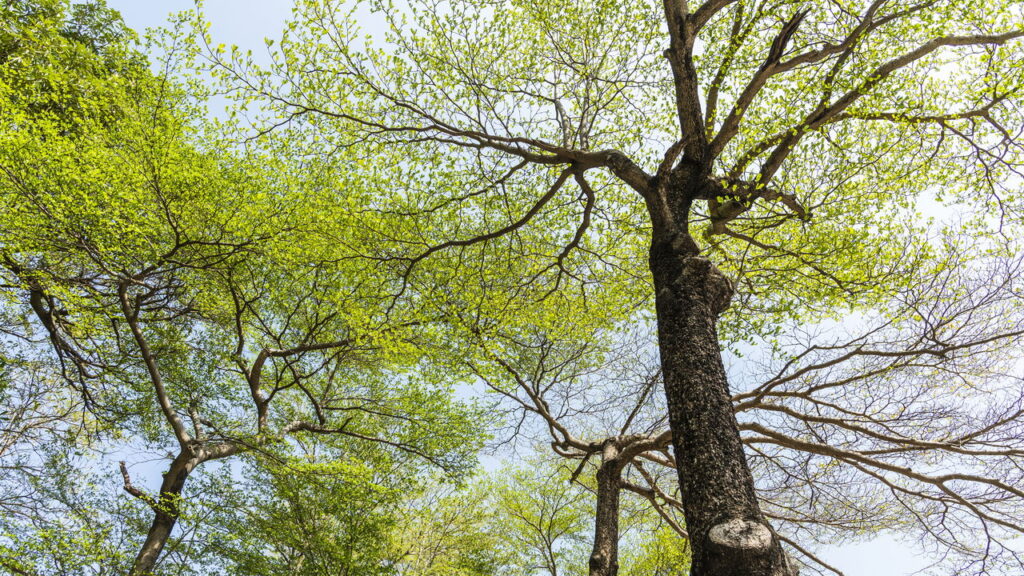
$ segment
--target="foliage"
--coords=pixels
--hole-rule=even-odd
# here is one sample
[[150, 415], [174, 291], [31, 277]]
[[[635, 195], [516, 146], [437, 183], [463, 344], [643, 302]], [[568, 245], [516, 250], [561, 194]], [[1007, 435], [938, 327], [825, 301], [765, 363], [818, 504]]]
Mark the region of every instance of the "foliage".
[[[180, 16], [144, 46], [103, 1], [13, 0], [0, 13], [0, 405], [0, 568], [24, 574], [176, 573], [479, 576], [582, 573], [591, 541], [597, 456], [609, 440], [630, 457], [622, 463], [622, 574], [680, 574], [688, 569], [692, 549], [674, 515], [687, 495], [662, 487], [673, 460], [653, 348], [656, 335], [649, 248], [666, 209], [684, 220], [681, 232], [728, 276], [737, 293], [718, 327], [719, 345], [732, 354], [731, 411], [758, 483], [759, 506], [804, 561], [828, 569], [803, 543], [846, 541], [892, 529], [924, 540], [956, 570], [1020, 572], [1011, 537], [1022, 532], [1019, 353], [1024, 333], [1020, 280], [1022, 59], [1020, 2], [716, 0], [702, 2], [300, 0], [281, 39], [267, 42], [270, 64], [216, 42], [199, 11]], [[535, 457], [472, 477], [476, 452], [495, 429], [551, 444], [561, 461]], [[704, 169], [686, 202], [661, 207], [658, 194], [698, 165]], [[214, 94], [232, 98], [230, 118], [210, 119], [207, 105]], [[487, 411], [469, 399], [479, 387], [500, 399]], [[131, 564], [142, 543], [160, 557], [153, 565]], [[689, 6], [683, 30], [671, 20], [677, 6]], [[167, 531], [158, 543], [148, 536], [162, 521]]]
[[347, 574], [368, 576], [389, 573], [382, 559], [386, 558], [386, 544], [394, 526], [396, 510], [412, 482], [393, 472], [401, 465], [387, 462], [385, 454], [369, 454], [353, 445], [354, 451], [331, 449], [325, 446], [307, 445], [301, 453], [282, 461], [273, 456], [266, 462], [247, 462], [242, 471], [226, 469], [205, 479], [200, 490], [217, 495], [189, 512], [185, 521], [194, 527], [178, 555], [172, 554], [183, 570], [198, 574], [211, 574], [216, 564], [224, 574], [265, 575], [279, 574], [310, 575]]
[[[57, 385], [29, 400], [57, 420], [48, 439], [66, 450], [98, 457], [108, 468], [95, 484], [75, 485], [75, 466], [51, 469], [39, 482], [74, 486], [91, 502], [121, 482], [137, 507], [98, 516], [101, 526], [51, 531], [46, 525], [94, 518], [87, 511], [62, 519], [37, 509], [39, 526], [23, 525], [11, 545], [43, 567], [49, 559], [81, 573], [111, 562], [90, 559], [90, 547], [128, 557], [150, 522], [198, 522], [189, 510], [217, 505], [232, 495], [190, 488], [184, 483], [194, 466], [251, 451], [278, 455], [248, 472], [254, 481], [265, 485], [265, 502], [243, 501], [250, 513], [266, 504], [267, 521], [279, 526], [249, 522], [239, 536], [250, 538], [238, 550], [220, 550], [239, 570], [266, 571], [248, 551], [259, 538], [285, 549], [303, 544], [304, 570], [316, 573], [347, 553], [351, 567], [378, 565], [371, 538], [361, 537], [363, 559], [352, 559], [354, 542], [289, 540], [300, 533], [279, 531], [300, 512], [293, 506], [318, 486], [336, 490], [339, 500], [322, 513], [353, 526], [353, 515], [378, 499], [365, 468], [394, 460], [402, 462], [404, 476], [432, 467], [456, 476], [471, 465], [477, 441], [474, 406], [451, 398], [454, 383], [434, 374], [419, 342], [430, 334], [420, 319], [387, 308], [374, 289], [381, 275], [347, 260], [348, 211], [359, 211], [358, 191], [324, 189], [338, 174], [313, 171], [287, 143], [269, 141], [246, 150], [217, 136], [214, 124], [206, 121], [201, 87], [170, 78], [180, 61], [172, 32], [163, 48], [164, 77], [150, 74], [131, 34], [103, 4], [19, 3], [4, 8], [20, 26], [5, 36], [8, 53], [0, 69], [0, 205], [4, 316], [12, 336], [10, 356], [30, 356]], [[166, 453], [171, 449], [164, 487], [154, 493], [122, 463], [122, 477], [107, 454]], [[324, 445], [336, 458], [296, 463], [292, 451], [322, 435], [344, 438]], [[168, 548], [167, 564], [202, 565], [203, 559], [186, 554], [180, 536], [155, 542], [146, 543]], [[107, 537], [111, 526], [131, 526], [138, 532], [117, 543]], [[14, 439], [28, 460], [42, 457]], [[379, 452], [361, 450], [352, 443], [381, 446]], [[180, 474], [180, 483], [168, 490], [166, 480]]]

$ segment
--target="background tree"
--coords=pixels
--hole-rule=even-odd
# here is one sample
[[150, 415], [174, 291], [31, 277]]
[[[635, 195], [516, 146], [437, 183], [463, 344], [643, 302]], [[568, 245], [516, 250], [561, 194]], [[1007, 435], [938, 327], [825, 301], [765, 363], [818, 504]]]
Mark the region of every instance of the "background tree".
[[508, 573], [513, 567], [519, 551], [506, 547], [502, 531], [496, 529], [495, 510], [489, 506], [487, 490], [474, 489], [475, 483], [461, 486], [427, 482], [414, 496], [403, 502], [390, 538], [391, 550], [388, 556], [388, 567], [396, 574], [403, 576], [437, 576], [451, 574], [459, 576], [488, 576]]
[[[597, 489], [592, 477], [573, 482], [573, 469], [549, 453], [539, 452], [524, 457], [522, 462], [480, 474], [460, 489], [427, 490], [397, 526], [398, 558], [394, 565], [402, 575], [462, 574], [567, 576], [588, 573], [587, 558], [591, 551], [594, 529], [593, 514]], [[661, 518], [647, 506], [625, 504], [622, 519], [623, 537], [622, 554], [631, 561], [632, 572], [685, 569], [686, 560], [655, 546], [667, 544], [679, 551], [678, 535], [670, 536], [663, 532]]]
[[493, 497], [491, 504], [499, 521], [493, 526], [496, 531], [503, 525], [506, 530], [505, 546], [518, 552], [519, 562], [518, 571], [525, 573], [539, 573], [552, 576], [578, 572], [578, 567], [585, 563], [579, 560], [585, 555], [586, 542], [583, 536], [590, 526], [590, 499], [586, 493], [570, 486], [565, 466], [539, 459], [525, 463], [528, 467], [506, 467], [495, 474], [497, 480], [488, 487]]
[[[654, 309], [673, 446], [693, 553], [693, 574], [790, 574], [794, 571], [759, 503], [740, 432], [754, 425], [737, 421], [719, 345], [776, 338], [789, 322], [881, 310], [945, 260], [948, 246], [934, 237], [916, 211], [930, 198], [964, 209], [965, 221], [948, 228], [991, 253], [971, 253], [969, 260], [1006, 259], [1018, 249], [985, 239], [1019, 233], [1019, 201], [1013, 189], [1020, 168], [1021, 16], [1019, 2], [992, 2], [981, 6], [945, 1], [784, 2], [728, 1], [476, 3], [349, 4], [311, 0], [301, 2], [271, 66], [260, 70], [243, 56], [212, 55], [213, 65], [247, 99], [258, 99], [274, 111], [259, 127], [311, 127], [328, 150], [351, 149], [366, 140], [404, 155], [405, 162], [375, 164], [395, 185], [395, 193], [379, 200], [380, 212], [409, 215], [404, 225], [385, 228], [371, 216], [366, 222], [388, 245], [363, 256], [401, 271], [392, 294], [444, 292], [429, 286], [480, 286], [454, 300], [461, 305], [489, 289], [499, 303], [470, 309], [478, 316], [506, 319], [533, 304], [501, 308], [541, 285], [561, 305], [556, 293], [567, 285], [590, 296], [598, 285], [625, 299], [647, 287], [640, 309]], [[390, 28], [379, 47], [364, 40], [348, 6], [366, 6]], [[985, 504], [1014, 508], [1021, 497], [1011, 484], [982, 482]], [[952, 505], [991, 523], [992, 517], [949, 495], [937, 497], [935, 512]], [[1017, 311], [1011, 304], [1009, 323], [978, 342], [1010, 343]], [[976, 479], [956, 474], [931, 478], [940, 492]], [[586, 310], [612, 317], [630, 305], [601, 309], [611, 298], [597, 296]], [[825, 452], [826, 439], [787, 441], [789, 448]], [[910, 356], [951, 354], [956, 349], [911, 347]], [[1017, 454], [1001, 449], [986, 455], [1012, 467]], [[852, 424], [842, 434], [866, 440], [873, 434]], [[988, 548], [977, 551], [981, 570], [990, 570]], [[638, 282], [646, 246], [649, 281]], [[938, 302], [949, 305], [941, 286], [932, 286]], [[942, 315], [931, 326], [953, 330]], [[1019, 522], [995, 522], [1018, 533]], [[896, 325], [915, 322], [911, 313]]]

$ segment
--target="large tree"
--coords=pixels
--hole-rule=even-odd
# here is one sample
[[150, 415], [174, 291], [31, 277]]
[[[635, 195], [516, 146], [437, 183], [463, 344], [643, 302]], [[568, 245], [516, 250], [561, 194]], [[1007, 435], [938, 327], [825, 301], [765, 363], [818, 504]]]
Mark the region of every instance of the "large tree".
[[[372, 144], [390, 152], [373, 169], [389, 176], [394, 194], [382, 194], [365, 222], [380, 242], [363, 256], [400, 272], [392, 295], [444, 298], [463, 320], [578, 313], [607, 317], [642, 314], [647, 305], [632, 299], [643, 290], [653, 302], [672, 442], [696, 575], [789, 575], [796, 571], [759, 504], [722, 358], [721, 343], [777, 339], [786, 321], [819, 322], [883, 307], [930, 268], [938, 271], [951, 244], [934, 235], [919, 211], [944, 202], [964, 214], [954, 231], [979, 247], [976, 259], [1005, 260], [1018, 249], [1012, 242], [998, 247], [985, 238], [1018, 234], [1023, 17], [1019, 2], [966, 3], [948, 0], [781, 1], [729, 0], [642, 2], [419, 1], [406, 3], [304, 0], [268, 68], [211, 50], [212, 64], [244, 95], [273, 111], [260, 127], [309, 127], [328, 152], [359, 150], [370, 163]], [[878, 415], [870, 402], [856, 414], [814, 415], [844, 407], [815, 398], [811, 416], [840, 422], [838, 436], [792, 438], [751, 422], [762, 438], [848, 462], [888, 482], [885, 473], [904, 469], [939, 492], [930, 500], [936, 507], [968, 508], [984, 525], [1020, 531], [1016, 516], [948, 498], [953, 487], [980, 483], [986, 507], [1018, 505], [1021, 491], [990, 476], [917, 472], [872, 453], [834, 451], [829, 444], [848, 437], [884, 440], [885, 418], [860, 427], [856, 420]], [[855, 340], [847, 347], [822, 344], [782, 365], [778, 377], [751, 396], [758, 401], [802, 377], [863, 354], [883, 364], [888, 352]], [[924, 340], [897, 340], [913, 357], [953, 355], [944, 333], [977, 320], [937, 307], [899, 320], [924, 319]], [[1020, 454], [1009, 448], [990, 453], [981, 444], [970, 453], [1012, 466]], [[387, 30], [376, 44], [359, 32], [358, 19], [382, 24]], [[586, 306], [559, 308], [568, 292], [591, 298]], [[993, 327], [992, 342], [1010, 343], [1018, 330]], [[1016, 312], [1012, 288], [998, 317], [1010, 320]], [[949, 301], [966, 295], [942, 285], [930, 287]], [[640, 274], [641, 245], [646, 245], [647, 278]], [[958, 440], [969, 443], [987, 433], [984, 428]], [[1000, 429], [1016, 429], [1012, 409]], [[863, 365], [868, 374], [882, 375], [887, 368]], [[789, 394], [841, 388], [834, 383]], [[794, 369], [817, 354], [821, 360]]]
[[[159, 49], [161, 74], [154, 74], [115, 12], [96, 2], [80, 5], [56, 1], [18, 2], [6, 7], [0, 64], [0, 269], [5, 355], [29, 358], [15, 373], [24, 410], [12, 410], [13, 427], [2, 429], [2, 443], [19, 448], [62, 446], [67, 453], [159, 453], [163, 475], [151, 486], [125, 461], [110, 469], [147, 519], [139, 524], [112, 521], [140, 529], [124, 538], [137, 548], [125, 571], [138, 576], [155, 573], [165, 549], [174, 547], [179, 522], [194, 499], [207, 504], [212, 498], [188, 487], [196, 471], [216, 461], [258, 452], [269, 465], [285, 461], [303, 445], [317, 445], [330, 456], [290, 468], [328, 476], [341, 460], [368, 463], [401, 460], [409, 478], [425, 465], [453, 472], [464, 470], [474, 451], [473, 409], [451, 398], [452, 386], [425, 369], [422, 323], [377, 294], [375, 270], [349, 264], [344, 245], [350, 227], [339, 214], [356, 208], [357, 195], [322, 187], [325, 176], [337, 183], [337, 172], [312, 170], [293, 149], [268, 141], [247, 151], [223, 141], [205, 116], [202, 89], [173, 77], [182, 49], [172, 34]], [[35, 543], [48, 532], [84, 530], [92, 518], [84, 506], [66, 519], [40, 505], [3, 523], [3, 565], [39, 564], [41, 574], [51, 565]], [[38, 493], [87, 492], [90, 485], [71, 457], [56, 461], [73, 465], [33, 474], [44, 486]], [[125, 559], [87, 540], [74, 565], [112, 568]], [[27, 458], [24, 472], [46, 471], [45, 455]], [[304, 550], [306, 567], [315, 566], [324, 550]], [[294, 487], [280, 481], [270, 493], [284, 499]], [[26, 480], [12, 472], [0, 486]], [[41, 393], [29, 385], [35, 377], [47, 386]], [[64, 552], [75, 556], [75, 536]], [[380, 563], [367, 548], [368, 563]]]

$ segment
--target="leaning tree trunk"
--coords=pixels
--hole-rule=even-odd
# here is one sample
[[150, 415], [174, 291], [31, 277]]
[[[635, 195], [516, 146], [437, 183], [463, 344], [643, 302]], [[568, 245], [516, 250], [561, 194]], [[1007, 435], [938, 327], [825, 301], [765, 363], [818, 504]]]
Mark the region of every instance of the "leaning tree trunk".
[[597, 504], [595, 518], [595, 533], [592, 553], [589, 559], [589, 576], [616, 576], [618, 571], [619, 509], [622, 464], [619, 458], [619, 450], [614, 440], [609, 438], [602, 449], [602, 461], [597, 474]]
[[172, 462], [170, 468], [164, 475], [161, 485], [159, 497], [151, 506], [155, 515], [146, 539], [138, 554], [129, 576], [150, 576], [163, 549], [170, 536], [180, 514], [180, 499], [186, 480], [199, 461], [199, 457], [187, 450], [183, 450]]
[[650, 257], [650, 266], [654, 280], [660, 353], [682, 501], [693, 554], [691, 576], [792, 576], [796, 574], [781, 546], [777, 536], [761, 513], [731, 403], [729, 389], [719, 347], [716, 328], [718, 315], [726, 309], [733, 292], [732, 283], [707, 259], [700, 256], [696, 245], [685, 229], [668, 232], [656, 224]]

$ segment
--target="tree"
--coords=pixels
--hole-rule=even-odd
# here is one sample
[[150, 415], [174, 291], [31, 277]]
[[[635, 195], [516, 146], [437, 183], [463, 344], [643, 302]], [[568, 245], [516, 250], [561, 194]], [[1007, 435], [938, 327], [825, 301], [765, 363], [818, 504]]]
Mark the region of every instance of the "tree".
[[[204, 118], [203, 91], [195, 84], [173, 79], [182, 51], [172, 34], [163, 47], [164, 76], [153, 76], [114, 13], [97, 3], [73, 7], [67, 2], [19, 2], [6, 8], [16, 25], [0, 68], [0, 230], [4, 317], [15, 320], [8, 335], [22, 352], [46, 358], [47, 371], [82, 400], [70, 415], [88, 422], [90, 437], [69, 434], [69, 444], [123, 441], [122, 450], [158, 450], [169, 461], [156, 490], [138, 483], [126, 461], [118, 467], [122, 487], [150, 517], [127, 573], [152, 575], [187, 506], [189, 480], [200, 466], [250, 452], [285, 452], [306, 437], [317, 436], [334, 451], [349, 452], [349, 442], [377, 445], [385, 453], [412, 455], [406, 474], [425, 464], [458, 476], [474, 454], [473, 407], [452, 399], [452, 385], [427, 370], [420, 319], [376, 296], [376, 271], [351, 267], [344, 251], [349, 225], [339, 218], [342, 210], [359, 210], [356, 193], [332, 195], [321, 187], [327, 172], [313, 171], [285, 146], [242, 149], [223, 141]], [[53, 427], [73, 431], [74, 421], [64, 419]], [[111, 53], [132, 65], [108, 65]], [[278, 483], [276, 497], [297, 488]], [[318, 210], [332, 213], [330, 223], [317, 217]], [[60, 418], [62, 405], [50, 409]]]
[[[674, 466], [667, 450], [672, 436], [666, 429], [664, 406], [653, 393], [661, 374], [643, 358], [643, 337], [618, 335], [617, 342], [601, 331], [586, 333], [578, 326], [568, 341], [551, 341], [542, 335], [532, 338], [496, 331], [479, 340], [483, 361], [470, 357], [471, 370], [492, 391], [498, 393], [511, 408], [509, 418], [520, 423], [514, 433], [550, 446], [555, 457], [569, 460], [575, 471], [558, 484], [582, 482], [595, 492], [592, 549], [588, 563], [590, 576], [616, 575], [619, 566], [621, 495], [624, 490], [639, 495], [681, 540], [689, 536], [673, 514], [680, 505], [677, 495], [666, 493], [658, 484], [659, 469]], [[530, 427], [523, 424], [531, 416], [536, 417], [537, 437], [530, 435]], [[518, 491], [544, 492], [526, 482], [518, 482]]]
[[[395, 566], [399, 574], [410, 576], [427, 576], [444, 574], [491, 575], [543, 574], [547, 576], [568, 576], [588, 573], [586, 557], [594, 535], [591, 517], [598, 490], [593, 478], [580, 478], [565, 462], [549, 453], [532, 453], [520, 463], [477, 475], [473, 480], [457, 490], [447, 485], [440, 490], [428, 488], [420, 498], [409, 502], [411, 509], [396, 525], [397, 545]], [[666, 570], [677, 574], [681, 565], [685, 569], [685, 554], [680, 554], [679, 535], [664, 532], [668, 527], [648, 506], [625, 506], [623, 517], [623, 555], [631, 560], [632, 574]], [[657, 550], [657, 544], [668, 545], [676, 550]]]
[[[880, 308], [911, 290], [907, 281], [940, 269], [946, 248], [916, 215], [919, 204], [932, 197], [965, 210], [967, 221], [952, 230], [987, 251], [968, 259], [1008, 259], [1017, 248], [991, 239], [1019, 233], [1020, 207], [1014, 177], [1020, 174], [1021, 18], [1019, 2], [967, 5], [954, 1], [770, 2], [727, 0], [644, 2], [412, 2], [406, 7], [383, 2], [355, 3], [377, 14], [389, 30], [378, 48], [361, 36], [352, 13], [337, 1], [302, 1], [270, 67], [260, 68], [241, 55], [210, 54], [213, 67], [249, 100], [258, 100], [272, 111], [259, 127], [298, 127], [318, 134], [329, 150], [354, 149], [369, 139], [379, 148], [402, 151], [403, 162], [376, 164], [377, 171], [389, 173], [396, 193], [378, 201], [380, 212], [408, 219], [380, 236], [391, 247], [364, 252], [364, 258], [402, 271], [392, 294], [436, 293], [438, 280], [479, 287], [448, 301], [471, 302], [482, 292], [496, 293], [497, 302], [477, 308], [476, 317], [510, 318], [505, 308], [539, 292], [560, 305], [570, 289], [594, 296], [597, 284], [626, 299], [634, 293], [621, 280], [644, 286], [653, 300], [669, 422], [696, 575], [792, 574], [795, 570], [759, 503], [741, 432], [871, 470], [906, 471], [943, 492], [977, 477], [920, 473], [861, 454], [830, 452], [828, 440], [780, 439], [760, 423], [738, 423], [719, 346], [778, 337], [785, 323]], [[901, 358], [944, 357], [964, 348], [946, 344], [938, 332], [957, 331], [944, 315], [910, 313], [891, 324], [901, 328], [924, 316], [925, 340], [884, 340]], [[847, 352], [780, 377], [788, 383], [856, 357], [886, 358], [890, 351], [862, 346], [856, 338]], [[1015, 516], [992, 516], [957, 498], [936, 496], [935, 505], [965, 509], [985, 523], [1020, 532]], [[982, 500], [1013, 508], [1022, 496], [1013, 486], [985, 476]], [[1020, 335], [1016, 328], [982, 323], [988, 333], [975, 344], [1010, 344]], [[879, 432], [858, 428], [856, 414], [842, 414], [832, 423], [858, 439], [878, 439]], [[994, 453], [971, 451], [1006, 465], [1020, 456], [1004, 444]], [[586, 311], [612, 317], [631, 306], [601, 310], [612, 298], [598, 296]], [[814, 343], [783, 371], [828, 348]], [[634, 264], [647, 243], [648, 282]], [[936, 285], [937, 310], [957, 296]], [[998, 297], [1017, 318], [1012, 289]], [[997, 426], [1006, 432], [1017, 421], [1012, 410]], [[984, 427], [960, 438], [967, 443], [986, 434]]]
[[[951, 246], [939, 269], [927, 268], [887, 305], [885, 315], [861, 319], [853, 332], [793, 326], [777, 344], [779, 354], [756, 350], [744, 363], [745, 386], [733, 396], [743, 437], [759, 479], [759, 498], [767, 516], [780, 526], [780, 537], [814, 568], [836, 570], [806, 547], [809, 540], [832, 544], [891, 530], [918, 537], [916, 544], [946, 555], [963, 555], [968, 565], [1013, 569], [1015, 559], [998, 539], [983, 539], [984, 554], [971, 549], [974, 535], [1014, 526], [1021, 511], [1020, 501], [990, 498], [993, 489], [1013, 494], [1020, 452], [1017, 448], [1021, 394], [1012, 375], [1021, 334], [1019, 258], [978, 267], [964, 260], [959, 248]], [[558, 331], [571, 339], [558, 341], [495, 330], [486, 337], [484, 360], [474, 361], [474, 370], [489, 388], [506, 399], [515, 435], [548, 445], [561, 457], [580, 461], [575, 476], [585, 480], [593, 472], [609, 497], [597, 499], [595, 556], [615, 558], [615, 508], [621, 490], [645, 498], [680, 538], [687, 538], [686, 530], [673, 514], [680, 502], [658, 473], [673, 465], [663, 406], [652, 393], [659, 379], [656, 359], [645, 359], [643, 329], [630, 334], [585, 331], [572, 315], [562, 321], [576, 328]], [[968, 385], [973, 392], [972, 402], [964, 404], [960, 390]], [[952, 468], [960, 474], [951, 476], [942, 472]], [[599, 562], [596, 574], [609, 567]]]
[[515, 572], [522, 552], [505, 545], [504, 528], [497, 515], [500, 511], [491, 506], [488, 490], [479, 488], [479, 481], [457, 486], [451, 484], [426, 481], [414, 495], [403, 502], [390, 538], [391, 550], [388, 566], [398, 576], [494, 576]]
[[582, 555], [583, 534], [588, 527], [587, 515], [587, 494], [570, 486], [566, 468], [538, 458], [524, 463], [531, 468], [507, 467], [496, 474], [496, 480], [487, 487], [493, 499], [491, 504], [497, 520], [494, 530], [504, 527], [506, 546], [518, 553], [520, 573], [541, 573], [550, 576], [558, 576], [582, 564], [574, 560]]
[[166, 572], [204, 574], [216, 573], [261, 576], [280, 574], [311, 576], [342, 574], [370, 576], [391, 574], [387, 562], [389, 541], [401, 506], [417, 488], [416, 477], [407, 473], [416, 463], [395, 459], [363, 443], [349, 442], [343, 451], [313, 440], [303, 438], [301, 450], [268, 455], [250, 454], [241, 473], [237, 470], [203, 480], [203, 489], [215, 495], [191, 511], [193, 530], [187, 546], [180, 546], [179, 564], [162, 563]]

